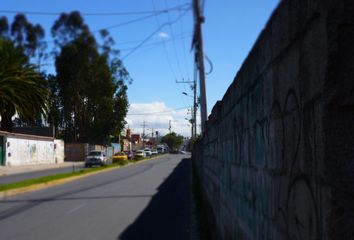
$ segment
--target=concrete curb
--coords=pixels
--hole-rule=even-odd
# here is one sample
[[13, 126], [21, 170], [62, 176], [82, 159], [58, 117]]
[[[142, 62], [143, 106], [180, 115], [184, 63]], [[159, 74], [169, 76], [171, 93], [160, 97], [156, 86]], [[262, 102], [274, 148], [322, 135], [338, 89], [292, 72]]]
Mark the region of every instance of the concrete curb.
[[36, 184], [30, 186], [14, 189], [2, 191], [0, 193], [0, 199], [3, 199], [7, 197], [10, 197], [21, 194], [34, 191], [39, 190], [50, 187], [74, 181], [78, 179], [94, 175], [100, 173], [110, 171], [119, 168], [127, 167], [128, 166], [142, 163], [147, 161], [156, 159], [160, 157], [161, 156], [156, 156], [158, 157], [153, 157], [148, 159], [144, 159], [139, 161], [129, 163], [126, 165], [109, 168], [94, 172], [83, 174], [78, 176], [74, 176], [61, 179], [55, 180], [49, 182]]

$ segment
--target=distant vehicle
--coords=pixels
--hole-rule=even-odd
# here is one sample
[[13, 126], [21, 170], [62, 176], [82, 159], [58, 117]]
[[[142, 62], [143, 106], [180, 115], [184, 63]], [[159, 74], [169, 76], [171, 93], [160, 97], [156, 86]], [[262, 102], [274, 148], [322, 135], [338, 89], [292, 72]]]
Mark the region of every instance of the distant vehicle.
[[114, 162], [123, 161], [121, 160], [126, 160], [128, 159], [128, 155], [127, 157], [126, 153], [122, 152], [117, 152], [119, 153], [114, 154], [112, 158]]
[[133, 152], [131, 151], [124, 151], [124, 152], [127, 156], [130, 161], [133, 157]]
[[158, 153], [165, 153], [166, 152], [164, 147], [157, 147], [157, 149], [156, 149]]
[[146, 157], [146, 154], [144, 150], [137, 150], [135, 153], [135, 157], [138, 158], [142, 158]]
[[94, 165], [99, 165], [101, 166], [107, 163], [107, 161], [106, 154], [102, 151], [90, 151], [88, 155], [86, 156], [85, 161], [85, 167], [90, 167]]
[[149, 149], [151, 148], [145, 148], [144, 150], [146, 154], [146, 156], [151, 156], [152, 154], [151, 150]]
[[152, 149], [151, 151], [152, 155], [157, 155], [158, 153], [157, 149]]

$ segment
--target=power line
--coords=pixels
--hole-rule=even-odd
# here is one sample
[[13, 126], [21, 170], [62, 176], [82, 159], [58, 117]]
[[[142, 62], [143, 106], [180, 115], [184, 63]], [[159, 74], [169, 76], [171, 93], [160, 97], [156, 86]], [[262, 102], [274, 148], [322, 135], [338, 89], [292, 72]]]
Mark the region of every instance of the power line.
[[[175, 57], [177, 64], [177, 68], [179, 71], [181, 77], [183, 77], [180, 65], [179, 57], [178, 56], [176, 46], [174, 40], [172, 43], [174, 51]], [[169, 27], [171, 34], [172, 38], [174, 38], [174, 32], [170, 24]], [[170, 19], [170, 15], [168, 12], [167, 15], [168, 21], [172, 21]], [[166, 0], [164, 2], [166, 7], [168, 7]]]
[[169, 110], [158, 112], [150, 112], [142, 113], [138, 113], [126, 114], [129, 115], [151, 115], [158, 114], [167, 113], [175, 111], [189, 108], [191, 106], [184, 106], [186, 107], [182, 107]]
[[171, 25], [175, 23], [181, 19], [188, 11], [190, 9], [186, 10], [181, 14], [174, 20], [169, 22], [167, 22], [161, 25], [154, 31], [145, 38], [144, 40], [131, 50], [131, 51], [121, 58], [121, 60], [123, 60], [129, 56], [133, 53], [143, 45], [152, 37], [159, 31], [166, 26]]
[[[174, 69], [172, 66], [168, 53], [165, 42], [163, 45], [164, 45], [164, 52], [169, 66], [170, 70], [171, 71], [174, 78], [175, 79], [177, 79]], [[160, 23], [157, 16], [155, 16], [155, 18], [157, 25], [160, 25]], [[155, 5], [154, 0], [152, 0], [153, 9], [155, 10]]]
[[[83, 16], [108, 16], [129, 15], [138, 15], [155, 14], [166, 13], [170, 11], [182, 11], [188, 9], [186, 8], [190, 8], [190, 4], [189, 3], [185, 3], [171, 8], [152, 11], [139, 11], [133, 12], [135, 11], [129, 12], [122, 12], [92, 13], [87, 13], [85, 12], [79, 13]], [[30, 11], [10, 10], [0, 10], [0, 13], [12, 14], [16, 14], [20, 13], [28, 15], [33, 15], [52, 16], [56, 16], [62, 14], [62, 12], [50, 12]]]
[[[183, 39], [181, 38], [191, 37], [192, 35], [192, 33], [190, 32], [182, 32], [181, 34], [177, 35], [176, 36], [177, 39]], [[121, 42], [117, 42], [118, 45], [126, 45], [134, 43], [139, 43], [143, 40], [139, 39], [141, 40], [133, 40]], [[165, 42], [170, 41], [169, 38], [168, 40], [164, 40]], [[160, 42], [163, 43], [163, 41]], [[158, 25], [160, 25], [159, 23]]]
[[[102, 28], [92, 31], [92, 33], [97, 33], [103, 30], [106, 30], [115, 28], [123, 26], [137, 22], [142, 21], [149, 18], [155, 17], [160, 14], [162, 13], [166, 13], [167, 12], [162, 12], [160, 13], [154, 14], [146, 16], [131, 20], [117, 24]], [[56, 41], [42, 41], [48, 44], [52, 44]], [[184, 11], [186, 11], [190, 10], [190, 8], [189, 8]], [[137, 40], [136, 42], [138, 42]], [[183, 14], [184, 16], [184, 13]]]
[[209, 75], [213, 70], [213, 65], [212, 61], [208, 58], [206, 54], [204, 56], [205, 58], [208, 62], [210, 66], [210, 70], [204, 74]]
[[[186, 50], [185, 43], [186, 42], [182, 41], [182, 46], [184, 59], [184, 63], [186, 70], [187, 76], [190, 76], [190, 72], [189, 69], [187, 62], [189, 61], [187, 61]], [[183, 26], [183, 22], [182, 20], [180, 25], [181, 27], [181, 33], [185, 32], [184, 31]], [[180, 0], [178, 0], [178, 4], [180, 4]]]
[[120, 23], [106, 27], [102, 28], [92, 31], [92, 33], [101, 32], [99, 31], [112, 29], [123, 26], [137, 22], [145, 20], [153, 17], [159, 14], [162, 14], [160, 13], [155, 14], [157, 13], [146, 16], [135, 19]]
[[[101, 30], [106, 30], [115, 28], [119, 27], [133, 23], [145, 20], [150, 18], [155, 17], [159, 15], [167, 13], [167, 14], [171, 11], [176, 11], [176, 9], [174, 8], [168, 8], [162, 11], [155, 11], [154, 13], [147, 16], [142, 17], [117, 24], [106, 27], [92, 31], [93, 33], [103, 31]], [[177, 8], [178, 11], [186, 11], [190, 9], [191, 8]], [[184, 5], [179, 5], [182, 6]]]
[[[163, 44], [164, 49], [164, 53], [166, 57], [168, 64], [168, 65], [173, 76], [176, 81], [177, 81], [177, 77], [173, 67], [171, 63], [171, 62], [167, 49], [165, 41]], [[185, 104], [187, 103], [185, 101], [184, 98], [181, 98], [183, 97], [179, 95], [180, 98], [184, 105]], [[155, 17], [157, 25], [160, 25], [158, 17], [157, 16]], [[150, 0], [152, 1], [153, 8], [154, 10], [156, 9], [155, 5], [154, 0]], [[165, 4], [166, 6], [166, 1]], [[179, 92], [181, 92], [180, 90]]]
[[[150, 44], [147, 44], [143, 47], [148, 47], [160, 45], [164, 44], [168, 42], [173, 41], [180, 39], [185, 39], [190, 37], [193, 35], [186, 35], [188, 36], [184, 36], [177, 38], [165, 40], [159, 42], [155, 42]], [[132, 48], [127, 48], [119, 49], [119, 51], [126, 51], [134, 49], [134, 47], [130, 47]]]

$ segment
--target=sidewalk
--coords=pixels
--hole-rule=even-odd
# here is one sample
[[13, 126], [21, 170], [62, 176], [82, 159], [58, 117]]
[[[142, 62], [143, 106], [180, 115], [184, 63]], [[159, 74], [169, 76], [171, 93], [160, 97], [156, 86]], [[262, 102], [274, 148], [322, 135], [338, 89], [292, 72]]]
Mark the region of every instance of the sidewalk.
[[44, 170], [60, 168], [76, 166], [82, 166], [84, 162], [62, 162], [64, 163], [52, 164], [38, 164], [19, 166], [0, 166], [0, 178], [1, 176], [5, 176], [23, 173], [32, 172]]

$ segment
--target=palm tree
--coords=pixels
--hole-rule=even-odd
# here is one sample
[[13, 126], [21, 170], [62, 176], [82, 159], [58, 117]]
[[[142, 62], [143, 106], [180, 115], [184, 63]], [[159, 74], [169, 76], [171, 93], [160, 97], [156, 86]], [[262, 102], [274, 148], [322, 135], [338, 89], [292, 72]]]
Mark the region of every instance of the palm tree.
[[25, 56], [21, 47], [16, 47], [10, 40], [0, 39], [0, 107], [1, 125], [0, 130], [8, 131], [12, 131], [12, 122], [11, 118], [17, 113], [22, 119], [31, 120], [40, 114], [44, 114], [46, 109], [48, 92], [46, 86], [46, 82], [42, 76], [37, 72], [35, 66], [28, 63], [28, 58]]

